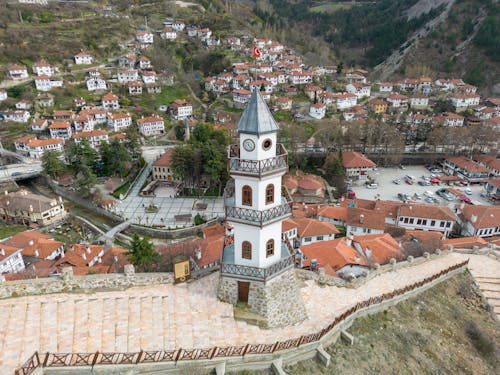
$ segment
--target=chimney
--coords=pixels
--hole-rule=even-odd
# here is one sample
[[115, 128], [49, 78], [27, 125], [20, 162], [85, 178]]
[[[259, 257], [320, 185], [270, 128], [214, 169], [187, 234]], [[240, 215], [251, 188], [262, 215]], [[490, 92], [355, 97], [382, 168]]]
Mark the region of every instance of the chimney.
[[102, 263], [102, 259], [100, 256], [97, 261], [99, 262], [97, 263]]
[[33, 212], [33, 207], [31, 204], [29, 207], [29, 211], [32, 212]]
[[364, 214], [360, 214], [359, 218], [359, 222], [362, 224], [364, 221]]
[[472, 222], [470, 223], [476, 223], [478, 217], [476, 216], [478, 215], [473, 214], [471, 217], [470, 221]]
[[65, 252], [61, 252], [61, 258], [64, 258], [65, 256]]
[[353, 236], [351, 231], [347, 236], [346, 238], [346, 242], [347, 246], [352, 246]]
[[82, 257], [85, 261], [87, 258], [85, 253], [82, 253]]
[[201, 260], [202, 254], [200, 246], [199, 248], [198, 246], [195, 250], [195, 257], [197, 260]]
[[91, 252], [91, 251], [90, 247], [87, 246], [86, 249], [86, 251], [89, 255]]
[[114, 255], [113, 259], [114, 263], [118, 263], [118, 256], [116, 255]]
[[35, 257], [39, 257], [39, 252], [40, 251], [36, 250], [34, 252]]
[[33, 246], [34, 245], [34, 241], [32, 239], [28, 241], [28, 245], [30, 246]]
[[5, 256], [5, 251], [2, 247], [0, 250], [0, 255]]

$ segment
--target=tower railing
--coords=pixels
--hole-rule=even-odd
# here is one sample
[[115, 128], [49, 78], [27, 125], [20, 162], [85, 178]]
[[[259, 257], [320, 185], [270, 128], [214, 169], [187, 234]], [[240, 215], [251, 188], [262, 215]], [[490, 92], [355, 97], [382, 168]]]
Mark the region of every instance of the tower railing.
[[257, 210], [249, 208], [238, 207], [235, 203], [235, 191], [234, 184], [231, 180], [227, 185], [224, 192], [225, 208], [226, 220], [231, 221], [240, 222], [246, 224], [256, 224], [262, 226], [290, 216], [292, 212], [292, 204], [293, 202], [288, 192], [284, 186], [282, 188], [281, 204], [278, 205], [265, 210]]
[[242, 174], [261, 177], [261, 176], [280, 171], [288, 171], [288, 155], [286, 150], [282, 144], [277, 144], [276, 156], [262, 160], [240, 159], [240, 146], [237, 144], [232, 144], [228, 150], [228, 169], [229, 173]]
[[[224, 255], [221, 264], [221, 275], [223, 276], [241, 279], [265, 282], [279, 275], [286, 270], [294, 267], [294, 258], [288, 255], [282, 258], [277, 262], [265, 268], [256, 267], [237, 264], [234, 263], [234, 259], [227, 259]], [[224, 251], [230, 253], [234, 252], [234, 245], [225, 246]], [[288, 254], [288, 248], [284, 253]], [[284, 243], [282, 246], [286, 246]]]

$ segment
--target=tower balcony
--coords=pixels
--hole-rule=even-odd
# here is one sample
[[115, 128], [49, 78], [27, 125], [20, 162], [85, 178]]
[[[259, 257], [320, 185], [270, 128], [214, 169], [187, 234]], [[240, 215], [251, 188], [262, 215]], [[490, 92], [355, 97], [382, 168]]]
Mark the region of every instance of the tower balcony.
[[265, 268], [247, 266], [235, 264], [234, 249], [234, 244], [230, 243], [223, 249], [223, 253], [221, 265], [221, 275], [223, 276], [235, 278], [242, 280], [257, 281], [265, 282], [294, 267], [294, 259], [290, 254], [288, 248], [285, 243], [281, 242], [281, 256], [278, 261]]
[[262, 226], [279, 220], [283, 220], [291, 216], [292, 212], [292, 204], [293, 202], [286, 188], [283, 185], [282, 190], [281, 203], [278, 205], [265, 210], [258, 210], [236, 206], [235, 201], [235, 194], [234, 181], [229, 181], [225, 189], [224, 195], [226, 220], [246, 224]]
[[252, 176], [260, 178], [267, 175], [278, 172], [284, 172], [288, 171], [288, 154], [282, 144], [277, 144], [276, 155], [277, 156], [261, 160], [240, 159], [240, 146], [237, 144], [232, 144], [228, 150], [228, 170], [230, 174], [245, 175]]

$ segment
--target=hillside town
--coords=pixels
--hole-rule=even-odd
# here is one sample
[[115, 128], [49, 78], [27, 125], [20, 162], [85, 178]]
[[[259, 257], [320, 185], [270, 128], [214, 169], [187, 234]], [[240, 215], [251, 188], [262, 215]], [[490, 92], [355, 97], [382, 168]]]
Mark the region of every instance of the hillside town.
[[[423, 260], [432, 260], [455, 251], [475, 253], [500, 250], [500, 159], [497, 154], [500, 130], [500, 97], [483, 96], [478, 88], [457, 77], [409, 76], [381, 83], [366, 67], [348, 67], [336, 60], [329, 65], [312, 65], [290, 45], [244, 32], [224, 32], [165, 15], [161, 30], [131, 21], [133, 40], [123, 40], [121, 55], [101, 60], [90, 49], [69, 51], [64, 61], [55, 61], [42, 54], [30, 65], [23, 61], [12, 61], [4, 67], [4, 79], [0, 84], [0, 284], [66, 277], [123, 275], [135, 268], [136, 272], [173, 273], [176, 282], [196, 280], [220, 271], [217, 299], [229, 304], [249, 303], [251, 312], [265, 317], [269, 328], [298, 324], [308, 317], [294, 271], [307, 273], [305, 280], [328, 280], [325, 284], [344, 286], [370, 279], [370, 274]], [[197, 70], [190, 81], [156, 64], [155, 50], [168, 45], [183, 49], [196, 45], [209, 55], [225, 56], [226, 66], [211, 75]], [[284, 292], [270, 304], [265, 285], [272, 279]], [[48, 1], [18, 1], [48, 7]], [[180, 263], [186, 266], [184, 275], [176, 277]], [[492, 303], [494, 314], [500, 316], [500, 305]], [[274, 309], [281, 311], [279, 318], [268, 312]], [[498, 301], [498, 294], [491, 294], [491, 301]], [[103, 6], [111, 15], [112, 5]]]

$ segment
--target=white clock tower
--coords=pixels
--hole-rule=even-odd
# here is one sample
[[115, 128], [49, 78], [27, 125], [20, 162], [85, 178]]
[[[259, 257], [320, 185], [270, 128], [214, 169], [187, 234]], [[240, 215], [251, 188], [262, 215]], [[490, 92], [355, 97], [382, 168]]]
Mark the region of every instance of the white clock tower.
[[221, 281], [219, 287], [219, 296], [222, 300], [235, 304], [239, 302], [247, 303], [250, 310], [263, 316], [269, 327], [292, 324], [305, 318], [305, 311], [295, 277], [294, 269], [293, 250], [282, 236], [282, 221], [291, 215], [291, 200], [286, 190], [282, 188], [282, 177], [288, 170], [287, 152], [281, 144], [277, 144], [278, 127], [259, 91], [254, 90], [247, 106], [238, 124], [239, 144], [229, 146], [229, 172], [232, 178], [225, 190], [226, 219], [234, 226], [233, 238], [228, 241], [229, 245], [224, 248], [221, 270]]

